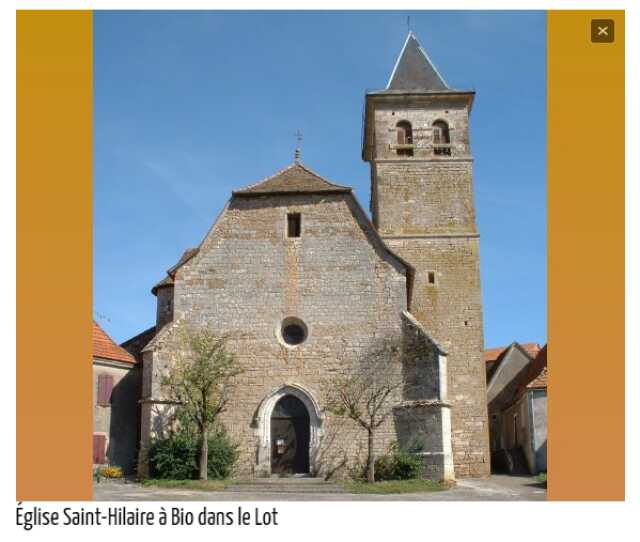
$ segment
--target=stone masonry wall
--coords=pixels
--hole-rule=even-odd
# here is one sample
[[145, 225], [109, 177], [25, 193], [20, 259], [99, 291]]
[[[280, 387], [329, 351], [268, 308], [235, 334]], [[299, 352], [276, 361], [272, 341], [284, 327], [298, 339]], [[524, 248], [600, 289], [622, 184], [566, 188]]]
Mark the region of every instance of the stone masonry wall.
[[[360, 363], [381, 337], [401, 335], [401, 312], [406, 309], [405, 269], [377, 240], [370, 224], [351, 195], [332, 195], [267, 196], [248, 198], [234, 198], [216, 226], [203, 242], [197, 255], [177, 271], [175, 279], [174, 322], [165, 328], [168, 335], [176, 322], [183, 321], [198, 325], [209, 324], [217, 333], [230, 335], [229, 349], [235, 353], [245, 372], [236, 378], [236, 389], [222, 420], [232, 438], [241, 445], [240, 474], [255, 473], [257, 446], [255, 418], [263, 398], [287, 383], [304, 388], [323, 409], [323, 382], [343, 366]], [[363, 461], [366, 448], [366, 434], [352, 422], [323, 413], [322, 444], [318, 459], [320, 473], [336, 470], [344, 474], [357, 458]], [[152, 356], [145, 355], [146, 391], [153, 399], [161, 399], [160, 376], [175, 354], [171, 339], [159, 343]], [[285, 317], [299, 317], [308, 327], [308, 340], [294, 348], [285, 346], [279, 338], [280, 324]], [[379, 431], [378, 453], [383, 453], [396, 438], [394, 419], [391, 415]], [[302, 217], [302, 234], [300, 238], [286, 238], [286, 216], [288, 212], [300, 212]], [[150, 430], [155, 426], [152, 420], [146, 420], [142, 426]], [[402, 400], [399, 393], [391, 402], [395, 404]]]
[[433, 148], [433, 122], [443, 120], [448, 124], [451, 142], [453, 150], [452, 155], [459, 158], [469, 157], [468, 120], [468, 114], [465, 100], [459, 99], [451, 99], [444, 104], [441, 97], [434, 97], [430, 99], [424, 98], [413, 102], [403, 98], [396, 99], [390, 98], [389, 102], [376, 104], [375, 113], [375, 156], [377, 160], [392, 159], [398, 158], [397, 152], [393, 147], [397, 142], [396, 124], [400, 121], [405, 120], [411, 122], [414, 146], [414, 159], [434, 159]]
[[[416, 268], [410, 311], [448, 354], [448, 380], [451, 415], [453, 455], [457, 477], [487, 475], [490, 469], [485, 374], [483, 363], [483, 330], [479, 264], [479, 242], [476, 230], [468, 133], [468, 111], [462, 103], [438, 101], [410, 103], [397, 97], [397, 103], [379, 104], [374, 112], [376, 142], [372, 170], [372, 207], [375, 223], [388, 246]], [[415, 148], [414, 157], [399, 157], [391, 145], [395, 142], [395, 125], [400, 120], [408, 120], [413, 126]], [[439, 118], [449, 123], [452, 147], [451, 156], [437, 156], [433, 154], [431, 124]], [[429, 283], [429, 273], [434, 273], [435, 283]]]
[[405, 161], [376, 163], [375, 180], [377, 195], [377, 208], [376, 219], [381, 236], [451, 234], [463, 234], [476, 233], [474, 205], [471, 181], [471, 161], [450, 161], [438, 160], [426, 162], [411, 162]]
[[422, 329], [407, 317], [406, 312], [403, 316], [404, 355], [403, 360], [404, 387], [402, 404], [394, 410], [394, 420], [399, 445], [404, 449], [421, 456], [424, 469], [424, 477], [450, 480], [454, 478], [451, 448], [450, 420], [449, 405], [446, 395], [446, 390], [441, 385], [440, 378], [447, 375], [441, 374], [440, 359], [443, 355], [440, 349]]
[[174, 290], [173, 285], [159, 287], [156, 293], [157, 299], [156, 324], [156, 330], [158, 331], [168, 323], [173, 320], [173, 302]]
[[[433, 336], [447, 353], [448, 394], [451, 405], [452, 440], [456, 477], [489, 474], [489, 459], [486, 390], [482, 353], [483, 349], [483, 329], [479, 277], [478, 238], [427, 239], [391, 239], [386, 242], [397, 253], [413, 264], [417, 269], [414, 283], [411, 312]], [[431, 270], [435, 271], [436, 285], [429, 284], [427, 274]]]

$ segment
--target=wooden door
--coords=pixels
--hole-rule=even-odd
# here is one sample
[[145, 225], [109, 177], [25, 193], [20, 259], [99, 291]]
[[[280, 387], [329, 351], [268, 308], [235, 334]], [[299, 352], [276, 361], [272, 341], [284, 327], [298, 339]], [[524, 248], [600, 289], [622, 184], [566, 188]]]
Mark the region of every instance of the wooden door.
[[306, 408], [303, 403], [294, 396], [286, 396], [278, 402], [271, 418], [271, 468], [272, 474], [300, 474], [309, 472], [309, 439], [310, 435], [309, 418]]

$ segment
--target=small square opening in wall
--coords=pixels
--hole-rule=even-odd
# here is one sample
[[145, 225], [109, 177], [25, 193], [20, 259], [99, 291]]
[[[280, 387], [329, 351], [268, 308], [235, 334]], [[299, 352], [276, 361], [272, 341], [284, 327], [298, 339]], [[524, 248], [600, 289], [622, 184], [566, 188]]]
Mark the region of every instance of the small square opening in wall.
[[288, 213], [287, 216], [287, 236], [290, 238], [299, 238], [301, 235], [301, 213]]
[[429, 285], [435, 285], [435, 272], [433, 271], [429, 271], [427, 275], [427, 280]]

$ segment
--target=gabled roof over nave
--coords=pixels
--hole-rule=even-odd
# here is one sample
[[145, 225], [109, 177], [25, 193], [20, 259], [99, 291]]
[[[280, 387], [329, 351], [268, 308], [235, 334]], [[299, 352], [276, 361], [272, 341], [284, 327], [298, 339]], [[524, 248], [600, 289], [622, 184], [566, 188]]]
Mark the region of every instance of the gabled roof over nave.
[[[415, 268], [388, 248], [369, 219], [354, 194], [351, 187], [336, 184], [317, 174], [297, 160], [295, 162], [274, 174], [246, 187], [232, 191], [232, 197], [258, 197], [284, 195], [339, 194], [345, 195], [352, 199], [359, 211], [362, 219], [368, 223], [370, 230], [376, 241], [386, 252], [406, 269], [409, 275], [413, 275]], [[153, 286], [151, 291], [155, 296], [159, 288], [173, 286], [175, 275], [178, 269], [199, 253], [200, 246], [185, 250], [177, 263], [167, 270], [167, 275], [160, 281]], [[227, 204], [216, 221], [220, 219], [229, 204]], [[212, 229], [216, 227], [214, 222]]]
[[317, 174], [297, 160], [293, 163], [275, 174], [247, 187], [233, 191], [232, 196], [249, 196], [291, 194], [334, 193], [349, 193], [352, 191], [351, 187], [338, 185]]

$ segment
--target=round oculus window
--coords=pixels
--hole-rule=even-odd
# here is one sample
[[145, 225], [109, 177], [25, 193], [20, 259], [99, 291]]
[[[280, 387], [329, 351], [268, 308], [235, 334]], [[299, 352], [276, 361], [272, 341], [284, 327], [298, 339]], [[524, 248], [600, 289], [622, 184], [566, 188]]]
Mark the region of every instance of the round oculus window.
[[288, 318], [283, 321], [281, 329], [281, 335], [283, 342], [289, 346], [296, 346], [301, 344], [307, 339], [307, 327], [302, 321], [296, 318]]

